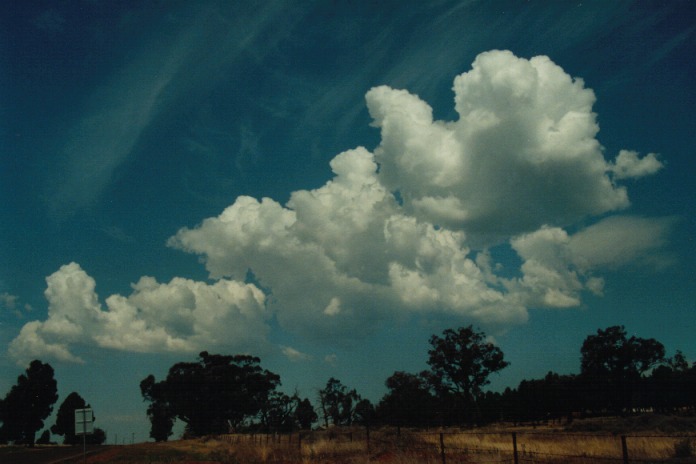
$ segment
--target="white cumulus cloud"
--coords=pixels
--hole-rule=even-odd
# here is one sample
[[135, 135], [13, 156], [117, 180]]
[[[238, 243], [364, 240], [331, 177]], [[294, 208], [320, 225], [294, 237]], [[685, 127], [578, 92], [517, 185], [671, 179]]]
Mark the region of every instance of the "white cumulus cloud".
[[264, 294], [255, 286], [222, 279], [211, 285], [177, 277], [168, 283], [158, 283], [154, 278], [144, 277], [132, 286], [133, 292], [128, 296], [110, 295], [103, 306], [95, 292], [96, 282], [76, 263], [69, 263], [48, 277], [45, 295], [49, 304], [47, 320], [28, 322], [10, 344], [9, 353], [21, 363], [39, 357], [55, 358], [64, 361], [80, 362], [82, 358], [72, 353], [71, 346], [84, 345], [140, 352], [193, 352], [210, 346], [227, 347], [241, 349], [250, 345], [264, 343], [268, 330], [265, 321]]
[[592, 108], [595, 98], [593, 91], [585, 88], [582, 79], [573, 79], [547, 57], [540, 56], [527, 61], [503, 50], [479, 54], [470, 70], [454, 80], [455, 106], [460, 119], [451, 122], [433, 121], [431, 108], [416, 96], [384, 86], [373, 89], [367, 94], [367, 103], [375, 125], [381, 129], [382, 141], [375, 151], [383, 183], [391, 191], [398, 191], [404, 200], [405, 208], [420, 219], [456, 230], [466, 230], [470, 237], [486, 243], [534, 230], [545, 224], [568, 225], [581, 218], [627, 207], [629, 203], [625, 188], [613, 184], [606, 173], [613, 168], [605, 162], [599, 142], [595, 137], [599, 129]]
[[650, 153], [645, 156], [640, 158], [637, 152], [628, 150], [621, 150], [615, 161], [611, 169], [616, 179], [634, 178], [638, 178], [653, 174], [663, 168], [663, 164], [657, 158], [656, 154]]
[[296, 349], [288, 346], [281, 346], [281, 350], [284, 356], [292, 362], [297, 362], [309, 360], [311, 359], [311, 356]]
[[[617, 180], [657, 172], [652, 154], [642, 158], [623, 150], [613, 163], [606, 161], [596, 135], [599, 129], [592, 108], [596, 96], [580, 79], [573, 79], [547, 57], [523, 59], [501, 50], [479, 54], [470, 70], [453, 81], [457, 121], [434, 121], [431, 107], [414, 94], [384, 86], [374, 88], [366, 94], [368, 108], [382, 140], [373, 151], [360, 147], [340, 153], [330, 162], [334, 177], [317, 189], [294, 191], [285, 206], [270, 198], [239, 197], [217, 216], [205, 219], [197, 227], [183, 228], [167, 241], [169, 246], [200, 256], [214, 284], [176, 278], [165, 284], [143, 276], [128, 296], [110, 295], [104, 308], [94, 292], [95, 282], [75, 264], [65, 266], [47, 279], [48, 319], [27, 324], [11, 348], [16, 358], [43, 350], [70, 361], [70, 344], [90, 343], [109, 348], [142, 351], [190, 351], [202, 346], [253, 347], [267, 338], [269, 317], [293, 334], [330, 342], [364, 335], [383, 322], [415, 315], [446, 315], [477, 323], [507, 325], [526, 321], [529, 308], [566, 308], [581, 305], [583, 291], [601, 295], [604, 285], [601, 270], [631, 264], [646, 264], [665, 244], [672, 220], [611, 215], [630, 206], [627, 191]], [[518, 254], [522, 265], [501, 275], [503, 266], [492, 259], [494, 247], [509, 247]], [[301, 353], [287, 346], [281, 349], [289, 359], [301, 359]], [[590, 225], [570, 234], [581, 222]]]

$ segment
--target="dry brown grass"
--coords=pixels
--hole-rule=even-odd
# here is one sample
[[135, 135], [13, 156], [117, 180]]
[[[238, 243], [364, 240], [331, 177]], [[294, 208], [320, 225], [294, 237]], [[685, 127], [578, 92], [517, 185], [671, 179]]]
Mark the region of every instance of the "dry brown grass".
[[[571, 458], [580, 458], [587, 462], [597, 462], [601, 460], [622, 460], [623, 454], [621, 436], [601, 434], [576, 434], [557, 432], [530, 431], [521, 432], [516, 432], [518, 455], [533, 458], [534, 462], [570, 462]], [[457, 455], [491, 455], [503, 460], [511, 457], [513, 453], [513, 443], [512, 432], [463, 432], [443, 434], [443, 444], [448, 454]], [[640, 436], [627, 436], [626, 441], [629, 458], [644, 461], [665, 461], [675, 457], [690, 458], [696, 444], [696, 437], [692, 438], [675, 436], [644, 435]], [[425, 441], [439, 446], [439, 434], [425, 435]]]
[[[91, 457], [90, 463], [148, 464], [181, 463], [260, 464], [358, 464], [377, 463], [400, 464], [441, 464], [440, 432], [402, 430], [398, 436], [393, 428], [372, 432], [369, 446], [363, 431], [357, 431], [349, 436], [347, 432], [307, 434], [298, 442], [297, 435], [275, 439], [263, 436], [233, 435], [204, 439], [184, 440], [155, 444], [146, 444], [112, 448], [117, 451]], [[622, 452], [620, 435], [563, 433], [556, 429], [526, 429], [516, 428], [517, 446], [520, 462], [534, 462], [539, 464], [621, 462]], [[442, 437], [447, 462], [467, 463], [486, 462], [512, 462], [513, 451], [512, 430], [487, 429], [472, 431], [444, 431]], [[668, 462], [677, 455], [683, 463], [696, 461], [690, 456], [696, 445], [696, 439], [673, 436], [656, 436], [627, 436], [627, 444], [630, 458], [647, 462]]]

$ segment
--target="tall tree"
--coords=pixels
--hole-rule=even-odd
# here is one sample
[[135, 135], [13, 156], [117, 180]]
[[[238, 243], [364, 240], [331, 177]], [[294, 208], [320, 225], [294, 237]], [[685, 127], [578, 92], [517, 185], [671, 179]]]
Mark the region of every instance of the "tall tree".
[[[431, 368], [430, 379], [441, 400], [443, 399], [449, 404], [454, 405], [453, 410], [461, 409], [475, 412], [476, 402], [482, 395], [482, 387], [488, 384], [490, 375], [506, 367], [509, 363], [504, 360], [503, 352], [497, 347], [486, 339], [485, 333], [481, 331], [475, 331], [472, 325], [455, 330], [451, 329], [445, 330], [441, 337], [434, 335], [429, 340], [432, 347], [428, 352], [429, 356], [428, 363]], [[469, 419], [476, 418], [470, 415]]]
[[376, 415], [374, 406], [369, 399], [360, 399], [355, 406], [354, 413], [354, 423], [360, 425], [367, 427], [373, 424]]
[[76, 435], [75, 426], [75, 417], [74, 410], [88, 407], [84, 399], [76, 392], [71, 392], [65, 399], [59, 408], [56, 417], [56, 422], [51, 428], [51, 433], [65, 437], [62, 443], [72, 445], [81, 443], [82, 439]]
[[299, 402], [299, 398], [295, 395], [291, 397], [282, 392], [274, 391], [269, 394], [267, 400], [262, 406], [260, 412], [261, 423], [267, 432], [291, 432], [295, 425], [295, 411]]
[[301, 429], [310, 429], [313, 423], [317, 421], [318, 417], [309, 399], [306, 398], [298, 402], [295, 412], [295, 418], [298, 425]]
[[319, 400], [324, 421], [326, 428], [330, 424], [337, 425], [351, 425], [353, 421], [354, 407], [361, 399], [354, 388], [350, 390], [337, 379], [332, 377], [327, 382], [325, 388], [319, 391]]
[[54, 370], [49, 364], [45, 364], [38, 360], [34, 360], [30, 364], [25, 373], [19, 376], [16, 385], [12, 387], [0, 404], [0, 441], [12, 441], [16, 443], [22, 443], [33, 447], [35, 440], [35, 434], [43, 427], [44, 421], [52, 412], [53, 404], [58, 400], [57, 389], [57, 383], [54, 377]]
[[[170, 414], [186, 423], [188, 432], [198, 436], [227, 432], [230, 425], [236, 427], [246, 419], [258, 414], [270, 395], [281, 382], [278, 375], [261, 368], [259, 358], [246, 355], [237, 355], [233, 356], [212, 354], [201, 352], [197, 362], [186, 362], [178, 363], [171, 367], [165, 380], [159, 382], [151, 375], [142, 381], [140, 386], [143, 397], [152, 403], [156, 403]], [[159, 417], [153, 414], [149, 418]]]
[[46, 445], [50, 444], [50, 440], [51, 436], [50, 431], [47, 429], [43, 431], [38, 440], [36, 440], [36, 444]]
[[665, 360], [665, 349], [662, 344], [654, 339], [645, 339], [634, 336], [628, 337], [624, 326], [613, 326], [603, 330], [599, 329], [596, 334], [588, 336], [584, 341], [581, 350], [581, 374], [595, 389], [595, 402], [598, 406], [612, 409], [617, 412], [629, 408], [637, 401], [636, 396], [639, 384], [643, 374]]
[[174, 416], [167, 406], [165, 402], [161, 401], [153, 401], [147, 409], [147, 414], [151, 424], [150, 437], [154, 439], [157, 442], [167, 441], [173, 432], [173, 427], [175, 420]]
[[422, 375], [417, 375], [401, 371], [397, 371], [385, 381], [388, 391], [377, 405], [377, 413], [379, 420], [387, 424], [398, 426], [419, 426], [426, 425], [432, 421], [434, 410], [434, 399], [426, 378]]

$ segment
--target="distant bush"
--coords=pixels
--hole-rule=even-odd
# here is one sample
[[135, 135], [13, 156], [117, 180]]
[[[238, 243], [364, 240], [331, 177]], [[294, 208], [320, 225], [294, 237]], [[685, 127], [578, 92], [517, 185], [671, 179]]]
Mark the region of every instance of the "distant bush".
[[635, 416], [590, 418], [577, 420], [567, 426], [566, 430], [570, 432], [603, 432], [615, 434], [627, 434], [645, 432], [658, 432], [669, 434], [691, 432], [696, 432], [696, 417], [686, 416], [655, 414], [649, 413]]
[[676, 443], [674, 447], [674, 454], [675, 458], [687, 458], [693, 456], [693, 451], [691, 442], [691, 438], [684, 438]]

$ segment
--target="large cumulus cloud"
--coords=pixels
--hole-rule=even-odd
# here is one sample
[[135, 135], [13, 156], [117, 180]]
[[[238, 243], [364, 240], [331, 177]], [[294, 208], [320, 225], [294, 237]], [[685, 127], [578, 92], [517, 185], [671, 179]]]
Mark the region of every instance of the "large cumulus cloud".
[[[626, 189], [613, 183], [608, 171], [613, 170], [628, 178], [633, 170], [623, 166], [639, 164], [637, 159], [621, 162], [627, 157], [623, 154], [615, 168], [607, 164], [596, 136], [599, 129], [592, 108], [595, 98], [593, 91], [585, 88], [582, 79], [573, 79], [547, 57], [536, 57], [529, 60], [518, 58], [509, 52], [494, 51], [478, 55], [471, 69], [454, 80], [455, 107], [460, 119], [452, 122], [433, 121], [431, 108], [416, 96], [386, 87], [373, 88], [367, 95], [367, 103], [375, 125], [381, 129], [382, 141], [375, 151], [384, 185], [404, 197], [406, 209], [420, 219], [458, 230], [466, 230], [470, 237], [486, 243], [533, 230], [545, 224], [568, 225], [584, 217], [621, 209], [629, 205]], [[651, 165], [654, 172], [660, 165]]]
[[[94, 292], [94, 281], [74, 263], [62, 268], [48, 280], [49, 317], [26, 325], [10, 349], [16, 357], [43, 350], [63, 360], [77, 360], [68, 348], [87, 332], [90, 342], [104, 347], [145, 351], [198, 349], [202, 344], [243, 346], [267, 340], [269, 318], [275, 318], [283, 330], [320, 338], [352, 337], [383, 321], [418, 314], [446, 314], [467, 321], [503, 325], [524, 322], [529, 308], [565, 308], [580, 305], [583, 292], [603, 293], [602, 269], [642, 262], [664, 244], [671, 221], [614, 214], [629, 207], [628, 190], [617, 182], [654, 173], [663, 166], [656, 156], [625, 150], [608, 161], [597, 138], [598, 127], [592, 107], [596, 96], [581, 80], [572, 78], [545, 56], [525, 60], [503, 50], [479, 54], [470, 70], [454, 79], [456, 121], [434, 121], [431, 107], [414, 94], [384, 86], [373, 88], [366, 95], [368, 109], [382, 140], [373, 152], [361, 147], [338, 154], [330, 164], [335, 176], [319, 189], [295, 191], [285, 206], [270, 198], [239, 197], [218, 216], [206, 219], [197, 227], [180, 229], [169, 241], [168, 245], [200, 256], [215, 284], [206, 284], [178, 278], [164, 285], [147, 276], [134, 285], [131, 296], [110, 296], [103, 309]], [[502, 276], [490, 250], [503, 246], [517, 253], [521, 266]], [[573, 234], [567, 230], [582, 223], [591, 224]]]
[[21, 363], [26, 363], [37, 357], [47, 357], [70, 362], [83, 362], [81, 358], [70, 350], [72, 345], [84, 345], [139, 352], [195, 352], [209, 345], [243, 349], [254, 343], [262, 343], [267, 333], [263, 293], [255, 286], [222, 279], [211, 285], [182, 278], [174, 278], [168, 283], [158, 283], [153, 277], [143, 277], [132, 286], [133, 291], [129, 296], [113, 295], [106, 298], [105, 307], [100, 302], [96, 291], [96, 282], [76, 263], [69, 263], [47, 277], [45, 296], [48, 302], [48, 318], [44, 321], [34, 321], [27, 323], [9, 347], [10, 354]]

